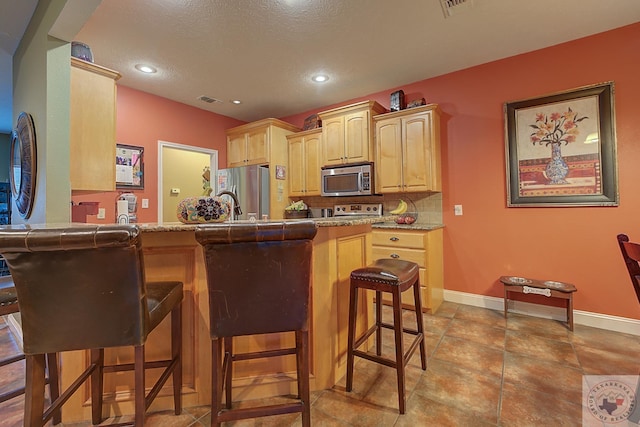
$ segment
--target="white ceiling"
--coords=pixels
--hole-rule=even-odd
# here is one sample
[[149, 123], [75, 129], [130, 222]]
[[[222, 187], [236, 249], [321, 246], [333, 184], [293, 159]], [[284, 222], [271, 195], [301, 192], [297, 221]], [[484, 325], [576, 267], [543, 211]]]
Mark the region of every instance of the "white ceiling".
[[[549, 46], [640, 21], [640, 0], [469, 0], [449, 18], [445, 18], [440, 0], [103, 0], [75, 38], [91, 46], [96, 63], [120, 71], [120, 84], [248, 122], [265, 117], [283, 117], [404, 85], [457, 70]], [[157, 74], [144, 75], [133, 69], [137, 63], [148, 63], [159, 69]], [[310, 77], [317, 72], [327, 73], [331, 79], [323, 84], [312, 83]], [[5, 28], [7, 0], [1, 0], [0, 28]], [[207, 104], [195, 98], [203, 95], [218, 99], [221, 103]], [[571, 64], [560, 64], [559, 72], [571, 72]], [[241, 99], [242, 105], [230, 104], [231, 99]]]

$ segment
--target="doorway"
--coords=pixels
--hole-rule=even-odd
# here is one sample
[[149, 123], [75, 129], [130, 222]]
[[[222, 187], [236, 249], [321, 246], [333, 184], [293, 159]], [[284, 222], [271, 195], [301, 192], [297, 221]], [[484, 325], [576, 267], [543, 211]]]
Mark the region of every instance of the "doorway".
[[215, 181], [211, 181], [217, 176], [218, 164], [218, 154], [217, 150], [203, 148], [162, 141], [158, 141], [158, 222], [177, 222], [176, 210], [179, 202], [187, 197], [207, 195], [207, 185], [215, 189]]

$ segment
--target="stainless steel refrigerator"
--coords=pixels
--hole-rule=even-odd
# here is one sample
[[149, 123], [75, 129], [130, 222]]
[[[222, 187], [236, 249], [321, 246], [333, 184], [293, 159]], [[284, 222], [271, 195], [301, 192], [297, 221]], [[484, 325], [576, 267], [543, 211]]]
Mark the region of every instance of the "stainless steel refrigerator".
[[[242, 212], [240, 216], [234, 219], [248, 219], [248, 214], [256, 214], [256, 219], [261, 219], [263, 215], [269, 215], [269, 171], [268, 167], [255, 165], [251, 166], [224, 169], [218, 170], [216, 180], [215, 195], [225, 190], [233, 192], [237, 196]], [[227, 195], [221, 196], [234, 203], [231, 197]]]

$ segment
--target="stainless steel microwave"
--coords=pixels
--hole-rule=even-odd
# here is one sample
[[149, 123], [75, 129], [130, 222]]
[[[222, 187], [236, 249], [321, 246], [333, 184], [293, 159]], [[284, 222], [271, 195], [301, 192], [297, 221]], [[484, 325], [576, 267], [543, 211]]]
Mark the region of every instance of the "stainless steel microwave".
[[322, 190], [321, 192], [322, 196], [352, 196], [371, 195], [375, 193], [373, 163], [364, 163], [362, 164], [355, 164], [340, 166], [322, 168], [321, 173]]

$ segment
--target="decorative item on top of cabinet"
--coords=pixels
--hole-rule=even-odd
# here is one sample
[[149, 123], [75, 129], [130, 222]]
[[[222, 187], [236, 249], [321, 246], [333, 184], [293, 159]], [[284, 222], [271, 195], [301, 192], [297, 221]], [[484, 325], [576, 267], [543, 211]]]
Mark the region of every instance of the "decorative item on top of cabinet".
[[373, 140], [373, 116], [383, 113], [387, 110], [375, 101], [365, 101], [318, 113], [322, 123], [323, 147], [323, 166], [337, 165], [351, 163], [368, 162], [373, 160], [374, 153]]
[[288, 177], [289, 183], [289, 197], [317, 196], [321, 195], [321, 182], [320, 177], [321, 165], [321, 153], [322, 129], [313, 129], [294, 134], [288, 135], [289, 171]]
[[[372, 259], [388, 258], [401, 259], [419, 264], [419, 271], [423, 310], [435, 313], [443, 300], [443, 231], [442, 228], [428, 231], [418, 230], [389, 230], [373, 229], [372, 236]], [[413, 293], [403, 293], [402, 298], [403, 305], [414, 307]], [[391, 305], [391, 299], [383, 298], [383, 303]]]
[[70, 178], [72, 190], [115, 191], [115, 171], [114, 162], [116, 150], [116, 140], [115, 136], [116, 124], [116, 81], [121, 77], [119, 73], [96, 64], [71, 57], [70, 120]]
[[430, 104], [425, 106], [374, 116], [376, 141], [376, 192], [381, 193], [388, 193], [441, 191], [440, 129], [440, 113], [437, 104]]
[[405, 107], [405, 96], [403, 90], [399, 90], [392, 93], [391, 92], [390, 99], [390, 111], [399, 111], [404, 109]]

